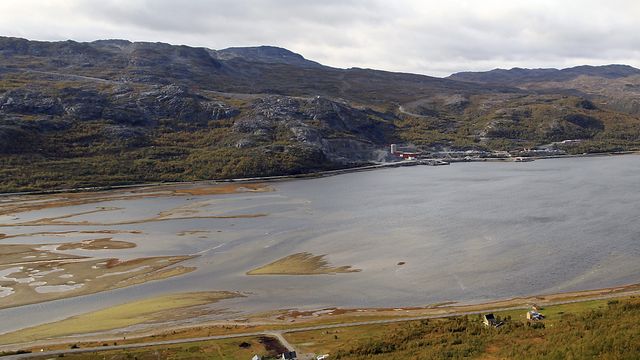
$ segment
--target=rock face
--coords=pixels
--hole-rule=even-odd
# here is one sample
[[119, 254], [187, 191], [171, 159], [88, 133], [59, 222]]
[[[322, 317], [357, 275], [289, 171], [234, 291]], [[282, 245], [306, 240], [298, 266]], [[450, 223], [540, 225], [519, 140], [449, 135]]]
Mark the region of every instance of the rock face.
[[42, 93], [25, 88], [6, 91], [7, 92], [0, 97], [0, 111], [8, 113], [13, 113], [39, 115], [60, 115], [65, 111], [57, 98], [48, 97]]
[[154, 86], [148, 91], [139, 92], [129, 87], [123, 86], [113, 89], [111, 93], [101, 93], [94, 89], [72, 88], [62, 88], [57, 97], [53, 97], [46, 94], [26, 88], [11, 89], [0, 96], [0, 114], [45, 115], [58, 116], [81, 121], [105, 119], [118, 123], [125, 123], [137, 125], [147, 124], [151, 121], [165, 118], [188, 122], [203, 122], [231, 118], [239, 114], [239, 110], [219, 101], [212, 101], [201, 96], [191, 93], [184, 87], [176, 85], [167, 85], [163, 86]]
[[252, 62], [270, 63], [277, 64], [285, 64], [306, 67], [322, 67], [319, 63], [305, 59], [303, 56], [292, 52], [286, 49], [269, 46], [260, 46], [258, 47], [234, 47], [210, 52], [214, 57], [220, 60], [224, 60], [241, 59]]
[[201, 98], [190, 93], [184, 87], [173, 85], [157, 86], [150, 91], [143, 92], [135, 98], [136, 103], [142, 110], [147, 118], [170, 118], [189, 122], [210, 120], [211, 116], [201, 106]]
[[[82, 87], [64, 87], [55, 91], [39, 92], [26, 87], [9, 90], [0, 96], [0, 123], [6, 124], [1, 137], [5, 140], [0, 153], [25, 151], [34, 147], [17, 146], [14, 139], [32, 139], [48, 132], [65, 131], [72, 124], [94, 124], [102, 129], [92, 137], [128, 148], [147, 144], [149, 137], [161, 124], [181, 127], [190, 126], [197, 128], [215, 126], [215, 121], [232, 120], [231, 130], [239, 136], [232, 146], [238, 149], [261, 148], [288, 152], [301, 147], [314, 154], [318, 154], [332, 162], [343, 164], [366, 162], [379, 159], [378, 149], [384, 146], [394, 129], [392, 122], [387, 120], [394, 115], [380, 113], [372, 110], [355, 108], [346, 103], [318, 96], [308, 98], [266, 95], [256, 97], [241, 110], [219, 99], [209, 98], [176, 84], [146, 86], [142, 88], [124, 83], [102, 88], [86, 85]], [[26, 122], [24, 116], [46, 117], [37, 122], [34, 118]], [[46, 118], [50, 118], [49, 123], [48, 128], [44, 125]], [[10, 118], [14, 119], [10, 127], [6, 120]], [[281, 143], [280, 147], [272, 147], [272, 143]], [[66, 124], [66, 126], [54, 126], [50, 124]]]
[[308, 99], [300, 99], [278, 96], [270, 96], [254, 102], [251, 112], [242, 115], [234, 122], [233, 131], [244, 135], [243, 139], [235, 145], [240, 148], [256, 143], [283, 140], [321, 151], [331, 161], [342, 163], [363, 162], [378, 160], [379, 154], [375, 151], [384, 145], [389, 133], [393, 131], [393, 126], [379, 119], [387, 115], [368, 110], [356, 109], [345, 104], [320, 97]]
[[94, 90], [89, 90], [74, 88], [66, 88], [61, 91], [61, 96], [63, 99], [65, 113], [72, 118], [75, 118], [82, 121], [89, 120], [94, 120], [102, 118], [103, 112], [108, 105], [107, 97]]
[[213, 120], [220, 120], [232, 118], [240, 114], [240, 110], [221, 102], [208, 102], [203, 105], [203, 109], [206, 113], [210, 114], [208, 117]]

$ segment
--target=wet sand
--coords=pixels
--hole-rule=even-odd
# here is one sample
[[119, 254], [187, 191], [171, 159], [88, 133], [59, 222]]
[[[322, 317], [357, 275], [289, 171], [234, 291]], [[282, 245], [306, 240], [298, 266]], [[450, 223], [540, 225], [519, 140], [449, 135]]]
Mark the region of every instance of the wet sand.
[[125, 328], [141, 324], [165, 323], [168, 321], [198, 316], [198, 310], [203, 305], [210, 305], [222, 300], [236, 297], [241, 295], [228, 292], [202, 292], [194, 293], [173, 294], [129, 303], [98, 311], [73, 317], [57, 322], [26, 329], [12, 334], [0, 335], [0, 343], [8, 344], [15, 343], [23, 343], [38, 340], [54, 338], [67, 337], [71, 335], [95, 333]]
[[352, 266], [341, 266], [337, 267], [331, 266], [325, 258], [325, 255], [315, 256], [312, 254], [304, 252], [304, 253], [293, 254], [247, 272], [247, 275], [326, 275], [342, 273], [358, 272], [362, 270], [350, 268]]
[[136, 247], [136, 244], [130, 242], [122, 241], [116, 241], [111, 238], [102, 238], [96, 239], [83, 241], [78, 243], [66, 243], [59, 246], [54, 250], [61, 251], [78, 249], [89, 250], [119, 249], [127, 249]]
[[155, 280], [160, 280], [190, 272], [196, 268], [177, 265], [191, 257], [163, 257], [141, 258], [122, 262], [117, 259], [103, 259], [67, 258], [52, 260], [50, 255], [45, 259], [9, 264], [0, 267], [0, 297], [0, 309], [9, 308], [91, 294], [136, 285]]

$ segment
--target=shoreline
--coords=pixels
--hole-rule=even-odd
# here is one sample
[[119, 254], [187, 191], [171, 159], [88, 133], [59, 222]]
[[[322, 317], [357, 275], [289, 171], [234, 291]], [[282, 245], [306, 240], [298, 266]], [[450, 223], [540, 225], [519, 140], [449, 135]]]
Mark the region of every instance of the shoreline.
[[[317, 329], [329, 329], [377, 324], [386, 324], [481, 314], [491, 312], [498, 313], [530, 309], [534, 305], [544, 309], [550, 307], [639, 296], [640, 292], [640, 283], [620, 286], [571, 292], [517, 297], [474, 304], [443, 303], [420, 307], [386, 308], [343, 308], [320, 309], [312, 311], [299, 311], [294, 309], [280, 310], [267, 314], [256, 314], [248, 319], [223, 320], [185, 325], [171, 325], [167, 323], [159, 323], [151, 329], [127, 332], [127, 327], [108, 331], [53, 337], [19, 343], [0, 344], [0, 353], [28, 349], [33, 350], [43, 348], [53, 350], [66, 348], [69, 344], [86, 344], [82, 348], [86, 351], [92, 351], [92, 344], [97, 349], [104, 349], [99, 343], [117, 341], [119, 345], [132, 348], [152, 346], [152, 342], [160, 340], [165, 344], [202, 341], [206, 338], [242, 337], [248, 334], [288, 333], [309, 331]], [[293, 317], [285, 317], [279, 321], [274, 320], [275, 316], [286, 312], [294, 313]], [[58, 321], [47, 324], [55, 325]]]
[[[481, 158], [468, 160], [455, 158], [456, 159], [439, 159], [407, 160], [395, 162], [355, 166], [332, 170], [328, 170], [297, 174], [241, 178], [164, 182], [135, 183], [122, 185], [89, 186], [85, 187], [19, 192], [8, 192], [0, 193], [0, 198], [4, 197], [30, 195], [44, 195], [65, 193], [94, 192], [114, 190], [123, 190], [149, 187], [162, 186], [199, 185], [211, 185], [231, 183], [275, 182], [280, 181], [303, 179], [310, 179], [334, 176], [345, 174], [391, 168], [415, 166], [429, 166], [420, 161], [440, 160], [452, 163], [495, 162], [513, 162], [516, 157], [509, 157], [507, 158]], [[640, 150], [629, 150], [627, 151], [600, 153], [589, 153], [573, 155], [568, 155], [533, 156], [525, 158], [531, 161], [550, 159], [582, 158], [597, 157], [604, 157], [630, 155], [640, 155]]]

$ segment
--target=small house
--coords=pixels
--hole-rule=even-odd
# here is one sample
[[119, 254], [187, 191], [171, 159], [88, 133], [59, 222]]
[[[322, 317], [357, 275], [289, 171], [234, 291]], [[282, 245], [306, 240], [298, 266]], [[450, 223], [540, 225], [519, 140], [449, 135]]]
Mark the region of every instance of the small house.
[[485, 326], [498, 328], [499, 327], [503, 325], [503, 322], [499, 322], [492, 313], [488, 314], [483, 315], [483, 322]]
[[528, 320], [535, 321], [542, 320], [544, 319], [544, 315], [534, 310], [527, 312], [526, 317]]
[[418, 156], [420, 154], [415, 153], [403, 152], [399, 154], [400, 157], [406, 160], [415, 160]]
[[485, 326], [496, 326], [494, 325], [498, 322], [497, 321], [495, 317], [492, 313], [488, 314], [483, 315], [483, 322]]

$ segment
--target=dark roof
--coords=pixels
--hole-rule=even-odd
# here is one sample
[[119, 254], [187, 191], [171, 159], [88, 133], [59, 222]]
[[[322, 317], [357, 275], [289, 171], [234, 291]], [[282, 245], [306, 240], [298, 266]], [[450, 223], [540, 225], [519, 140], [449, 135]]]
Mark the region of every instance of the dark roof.
[[489, 314], [485, 314], [484, 317], [485, 319], [490, 320], [495, 320], [495, 318], [493, 314], [491, 313]]
[[283, 354], [283, 358], [286, 359], [295, 359], [297, 356], [296, 352], [294, 351], [290, 352], [284, 352]]

